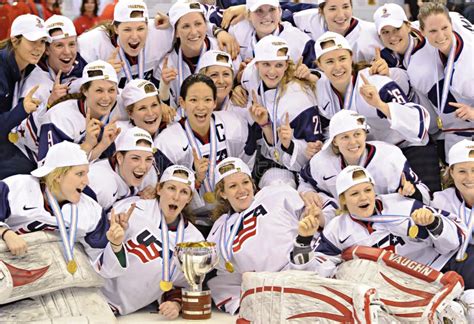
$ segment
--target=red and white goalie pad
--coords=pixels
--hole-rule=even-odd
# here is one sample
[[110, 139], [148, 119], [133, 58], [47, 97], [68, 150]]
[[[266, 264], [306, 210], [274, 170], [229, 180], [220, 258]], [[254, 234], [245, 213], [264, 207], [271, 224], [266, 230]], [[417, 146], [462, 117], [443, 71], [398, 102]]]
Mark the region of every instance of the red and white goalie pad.
[[335, 277], [341, 280], [360, 283], [375, 288], [380, 299], [389, 313], [396, 317], [399, 322], [436, 323], [446, 317], [457, 323], [467, 322], [460, 305], [453, 301], [463, 293], [464, 285], [462, 277], [455, 272], [451, 271], [444, 274], [430, 267], [396, 254], [390, 251], [369, 247], [355, 246], [344, 251], [342, 257], [345, 261], [338, 267]]
[[248, 272], [243, 274], [242, 291], [238, 324], [251, 323], [342, 323], [390, 323], [391, 319], [389, 315], [383, 312], [377, 304], [376, 290], [366, 285], [321, 277], [313, 272], [292, 270], [277, 273], [265, 272]]

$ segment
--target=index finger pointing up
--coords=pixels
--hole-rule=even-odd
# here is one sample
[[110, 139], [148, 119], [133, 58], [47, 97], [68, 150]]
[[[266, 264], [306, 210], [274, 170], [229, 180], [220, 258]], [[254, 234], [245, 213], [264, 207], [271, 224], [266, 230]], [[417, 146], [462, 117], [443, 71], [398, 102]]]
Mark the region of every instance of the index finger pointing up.
[[285, 120], [284, 122], [286, 126], [290, 127], [289, 114], [287, 111], [285, 115]]
[[167, 68], [168, 62], [168, 55], [166, 56], [165, 57], [163, 61], [163, 67], [161, 68], [165, 69]]
[[376, 60], [381, 59], [381, 51], [379, 47], [376, 47], [375, 50], [375, 57], [374, 59]]
[[258, 100], [256, 92], [253, 88], [252, 90], [252, 104], [258, 104]]
[[60, 69], [57, 74], [55, 79], [55, 83], [56, 85], [60, 85], [61, 84], [60, 80], [61, 82], [61, 76], [62, 72]]
[[366, 77], [361, 73], [360, 74], [361, 78], [363, 81], [364, 85], [370, 85], [370, 83]]

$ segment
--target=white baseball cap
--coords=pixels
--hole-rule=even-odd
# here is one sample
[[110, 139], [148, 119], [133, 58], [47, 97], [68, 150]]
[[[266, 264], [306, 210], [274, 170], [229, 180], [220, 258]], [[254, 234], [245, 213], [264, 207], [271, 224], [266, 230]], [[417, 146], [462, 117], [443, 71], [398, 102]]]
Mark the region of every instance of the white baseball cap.
[[176, 24], [180, 18], [189, 13], [196, 12], [198, 12], [204, 14], [203, 10], [199, 2], [177, 2], [173, 4], [169, 10], [168, 15], [169, 15], [170, 23], [173, 29], [175, 28]]
[[216, 166], [215, 175], [215, 184], [219, 183], [223, 179], [228, 176], [240, 172], [242, 172], [246, 174], [251, 177], [251, 171], [246, 163], [244, 163], [241, 159], [233, 157], [228, 157], [223, 160]]
[[[159, 182], [162, 183], [172, 180], [180, 182], [190, 186], [193, 191], [195, 188], [195, 175], [193, 171], [186, 167], [181, 165], [172, 165], [165, 169], [160, 178]], [[186, 178], [183, 178], [184, 175], [187, 175]], [[178, 171], [179, 175], [175, 175]]]
[[337, 195], [340, 195], [353, 186], [358, 184], [367, 182], [371, 183], [375, 186], [375, 181], [368, 171], [364, 167], [351, 165], [343, 169], [338, 175], [336, 179], [336, 187]]
[[466, 162], [474, 162], [474, 141], [465, 139], [458, 142], [450, 148], [448, 158], [449, 166], [459, 163]]
[[[142, 0], [121, 0], [116, 3], [114, 10], [114, 15], [113, 22], [146, 22], [148, 19], [148, 11], [146, 3]], [[138, 12], [143, 12], [142, 17], [131, 18], [132, 12]]]
[[[255, 62], [264, 61], [285, 61], [289, 59], [289, 54], [288, 56], [289, 48], [288, 44], [285, 39], [273, 35], [269, 35], [264, 37], [256, 44], [255, 49], [255, 55], [254, 60]], [[287, 55], [278, 55], [278, 52], [283, 49], [287, 49]]]
[[88, 165], [89, 163], [86, 153], [78, 144], [66, 141], [64, 141], [50, 147], [45, 157], [42, 162], [41, 166], [31, 172], [34, 177], [43, 177], [47, 175], [53, 171], [57, 168], [62, 167], [84, 165]]
[[322, 4], [326, 2], [326, 0], [318, 0], [317, 3], [318, 7]]
[[82, 74], [81, 85], [91, 81], [100, 80], [106, 80], [118, 83], [118, 80], [116, 72], [112, 65], [102, 60], [98, 60], [87, 64], [84, 68]]
[[16, 17], [11, 26], [10, 37], [21, 36], [25, 37], [28, 41], [36, 41], [44, 37], [49, 38], [45, 25], [44, 20], [39, 17], [35, 15], [30, 14], [20, 15], [21, 16]]
[[366, 117], [357, 113], [357, 112], [349, 110], [341, 110], [334, 115], [330, 120], [329, 127], [329, 137], [322, 147], [323, 151], [324, 150], [330, 147], [332, 142], [336, 136], [342, 133], [358, 129], [362, 129], [367, 131], [371, 128], [366, 124]]
[[[143, 151], [153, 153], [155, 152], [153, 140], [151, 136], [147, 131], [142, 129], [138, 127], [128, 128], [124, 133], [121, 133], [115, 141], [116, 152], [125, 151]], [[138, 145], [138, 141], [145, 141], [151, 145], [147, 146]]]
[[143, 99], [150, 97], [154, 97], [158, 96], [158, 91], [153, 83], [147, 80], [139, 79], [134, 79], [127, 83], [123, 89], [121, 93], [122, 100], [125, 107], [127, 107], [132, 104], [136, 103]]
[[60, 15], [54, 15], [45, 21], [45, 25], [46, 23], [46, 28], [49, 35], [51, 30], [58, 29], [62, 30], [62, 34], [54, 36], [49, 36], [49, 42], [66, 38], [73, 36], [77, 36], [76, 30], [72, 20], [67, 17]]
[[395, 3], [387, 3], [375, 10], [373, 17], [377, 30], [378, 34], [380, 34], [381, 30], [384, 26], [392, 26], [396, 28], [400, 28], [403, 25], [404, 21], [408, 21], [408, 19], [403, 8]]
[[233, 69], [232, 59], [230, 55], [227, 53], [222, 51], [216, 50], [209, 50], [203, 54], [199, 60], [199, 62], [196, 71], [199, 71], [204, 68], [211, 66], [220, 66], [227, 67]]
[[261, 6], [265, 5], [269, 5], [275, 7], [280, 7], [279, 1], [277, 0], [247, 0], [246, 3], [246, 8], [252, 12], [254, 12]]
[[[334, 50], [342, 49], [346, 49], [352, 52], [352, 48], [346, 38], [338, 33], [327, 31], [319, 37], [316, 41], [314, 46], [316, 55], [316, 59], [319, 59], [323, 55]], [[334, 45], [322, 48], [322, 44], [333, 41]]]

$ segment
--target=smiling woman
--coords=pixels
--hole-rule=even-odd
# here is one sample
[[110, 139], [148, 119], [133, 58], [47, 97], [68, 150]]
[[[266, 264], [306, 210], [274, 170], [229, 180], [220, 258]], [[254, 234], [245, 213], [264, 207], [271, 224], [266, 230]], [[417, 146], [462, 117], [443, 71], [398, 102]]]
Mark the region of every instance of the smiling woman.
[[0, 155], [0, 180], [11, 175], [29, 173], [35, 166], [14, 144], [19, 138], [17, 128], [23, 120], [27, 118], [29, 114], [37, 110], [40, 102], [32, 97], [38, 88], [37, 84], [29, 90], [21, 101], [24, 83], [45, 51], [45, 46], [48, 35], [42, 19], [30, 14], [17, 17], [11, 25], [10, 38], [0, 43]]

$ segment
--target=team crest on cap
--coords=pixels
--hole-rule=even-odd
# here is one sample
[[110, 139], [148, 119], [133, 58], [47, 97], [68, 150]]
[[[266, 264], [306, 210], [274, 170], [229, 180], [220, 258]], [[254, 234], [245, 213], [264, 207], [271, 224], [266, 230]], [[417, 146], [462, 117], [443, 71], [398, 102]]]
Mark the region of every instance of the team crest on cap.
[[384, 8], [382, 9], [382, 13], [381, 17], [383, 18], [386, 18], [390, 16], [391, 15], [386, 8]]
[[36, 18], [37, 24], [36, 22], [36, 27], [40, 28], [44, 28], [44, 26], [39, 18]]

